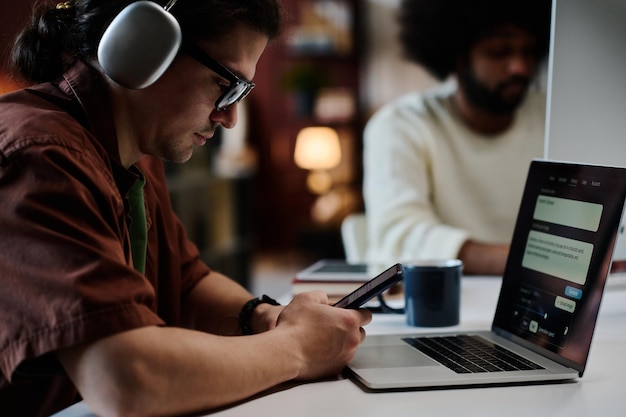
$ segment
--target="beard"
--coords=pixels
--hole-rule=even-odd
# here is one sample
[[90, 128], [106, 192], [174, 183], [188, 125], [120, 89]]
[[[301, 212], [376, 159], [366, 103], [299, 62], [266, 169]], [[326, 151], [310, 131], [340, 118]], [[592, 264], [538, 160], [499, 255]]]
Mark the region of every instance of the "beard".
[[186, 162], [191, 158], [193, 151], [193, 146], [190, 144], [185, 144], [182, 140], [170, 137], [155, 140], [152, 144], [149, 150], [143, 152], [165, 161], [173, 163], [182, 163]]
[[[525, 97], [530, 81], [527, 77], [514, 76], [498, 84], [492, 90], [488, 87], [477, 78], [471, 68], [467, 68], [466, 70], [459, 74], [459, 81], [469, 102], [475, 106], [490, 113], [500, 115], [513, 113], [521, 104]], [[511, 86], [523, 86], [522, 92], [512, 97], [507, 97], [503, 90]]]
[[[185, 163], [192, 157], [195, 145], [193, 139], [188, 139], [193, 135], [189, 132], [186, 138], [183, 133], [178, 137], [171, 135], [153, 139], [150, 143], [150, 148], [143, 153], [149, 154], [165, 161], [175, 163]], [[209, 137], [214, 135], [218, 125], [214, 123], [209, 123], [196, 131], [201, 133]]]

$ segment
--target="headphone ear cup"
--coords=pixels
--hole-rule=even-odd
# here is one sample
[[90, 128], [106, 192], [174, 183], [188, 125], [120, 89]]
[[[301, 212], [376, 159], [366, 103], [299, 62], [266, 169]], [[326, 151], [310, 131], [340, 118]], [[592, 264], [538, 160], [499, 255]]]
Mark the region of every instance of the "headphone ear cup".
[[100, 41], [97, 54], [99, 62], [107, 76], [117, 83], [127, 88], [134, 89], [146, 88], [155, 82], [167, 69], [174, 59], [181, 45], [182, 37], [180, 26], [174, 16], [159, 5], [151, 1], [137, 1], [124, 8], [114, 19], [106, 30]]

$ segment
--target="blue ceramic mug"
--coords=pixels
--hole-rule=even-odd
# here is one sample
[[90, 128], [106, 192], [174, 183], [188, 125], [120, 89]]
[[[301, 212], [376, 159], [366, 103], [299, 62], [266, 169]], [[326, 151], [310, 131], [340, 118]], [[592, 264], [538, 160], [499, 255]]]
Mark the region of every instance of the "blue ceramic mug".
[[403, 281], [405, 304], [405, 309], [393, 309], [386, 304], [383, 298], [379, 297], [383, 311], [406, 314], [407, 325], [421, 327], [444, 327], [457, 325], [460, 321], [460, 299], [461, 293], [460, 289], [463, 263], [457, 259], [450, 259], [446, 260], [434, 260], [403, 263]]

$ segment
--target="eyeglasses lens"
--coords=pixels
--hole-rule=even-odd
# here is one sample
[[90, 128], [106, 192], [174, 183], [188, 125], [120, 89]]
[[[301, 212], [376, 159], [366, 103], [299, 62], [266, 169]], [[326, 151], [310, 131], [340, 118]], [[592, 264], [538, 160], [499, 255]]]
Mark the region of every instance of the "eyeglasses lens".
[[218, 106], [217, 104], [218, 109], [225, 109], [229, 107], [237, 102], [241, 100], [252, 90], [253, 86], [243, 82], [237, 81], [224, 95], [219, 101]]

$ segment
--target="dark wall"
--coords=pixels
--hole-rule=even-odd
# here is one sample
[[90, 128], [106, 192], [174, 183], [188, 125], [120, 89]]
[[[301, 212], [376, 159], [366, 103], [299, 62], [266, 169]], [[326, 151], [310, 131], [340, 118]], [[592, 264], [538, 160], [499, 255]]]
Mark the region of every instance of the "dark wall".
[[0, 70], [5, 70], [5, 66], [14, 37], [28, 20], [32, 8], [33, 0], [23, 0], [15, 1], [3, 0], [2, 9], [0, 16], [0, 61], [3, 64]]

